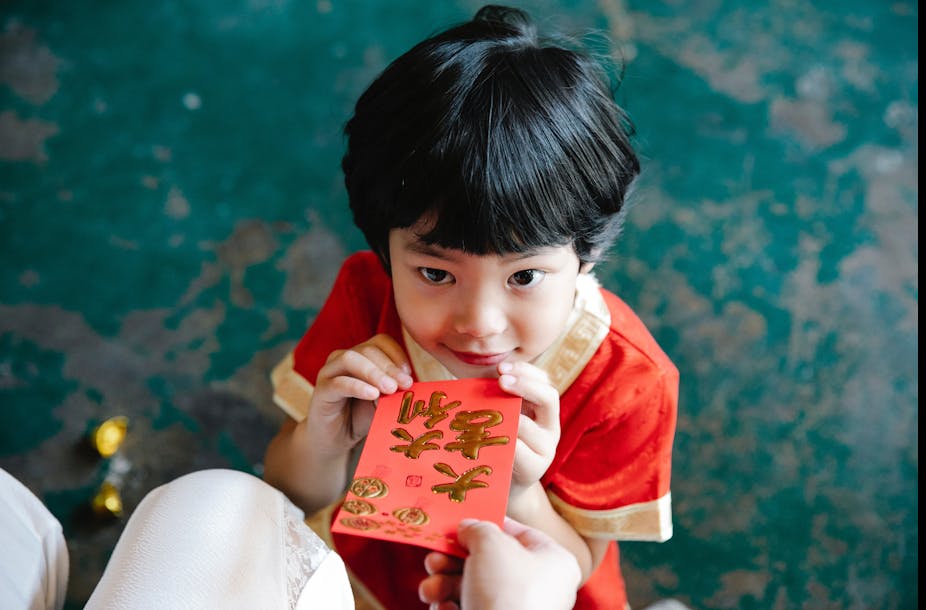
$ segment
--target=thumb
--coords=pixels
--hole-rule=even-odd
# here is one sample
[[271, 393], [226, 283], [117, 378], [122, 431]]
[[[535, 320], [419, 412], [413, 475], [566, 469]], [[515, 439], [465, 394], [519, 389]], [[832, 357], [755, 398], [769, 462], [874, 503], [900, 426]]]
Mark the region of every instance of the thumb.
[[504, 532], [516, 538], [523, 547], [529, 550], [536, 550], [546, 548], [558, 544], [545, 533], [537, 529], [528, 526], [506, 516], [504, 524]]
[[472, 553], [482, 546], [486, 544], [494, 537], [501, 534], [499, 527], [493, 522], [474, 519], [463, 519], [458, 526], [457, 533], [460, 544], [465, 548]]

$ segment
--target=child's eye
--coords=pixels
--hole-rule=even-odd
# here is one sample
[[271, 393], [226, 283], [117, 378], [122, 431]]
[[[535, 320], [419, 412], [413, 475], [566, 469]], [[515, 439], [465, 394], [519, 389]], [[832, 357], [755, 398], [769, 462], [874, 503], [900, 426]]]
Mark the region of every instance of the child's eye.
[[528, 287], [539, 283], [545, 275], [545, 272], [535, 269], [529, 269], [514, 273], [509, 279], [510, 284], [520, 287]]
[[446, 271], [438, 269], [425, 267], [419, 267], [418, 270], [421, 275], [429, 282], [433, 284], [443, 284], [452, 281], [453, 277]]

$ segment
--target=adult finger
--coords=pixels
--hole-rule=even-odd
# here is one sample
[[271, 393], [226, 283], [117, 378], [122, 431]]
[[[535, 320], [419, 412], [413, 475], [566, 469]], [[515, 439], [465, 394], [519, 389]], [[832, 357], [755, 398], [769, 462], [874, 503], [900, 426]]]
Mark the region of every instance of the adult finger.
[[501, 530], [494, 522], [471, 519], [465, 519], [460, 522], [457, 530], [458, 540], [462, 546], [468, 550], [471, 554], [478, 552], [481, 546], [491, 541], [496, 536], [501, 535]]
[[506, 515], [503, 522], [502, 530], [509, 535], [516, 537], [521, 533], [532, 529], [532, 528], [513, 518]]
[[449, 573], [461, 573], [463, 569], [463, 560], [437, 551], [429, 553], [425, 558], [424, 565], [428, 574]]
[[432, 574], [422, 580], [419, 584], [418, 591], [420, 600], [425, 603], [432, 604], [460, 599], [461, 591], [461, 583], [462, 577], [458, 574]]
[[516, 520], [506, 516], [503, 526], [503, 531], [518, 540], [526, 549], [535, 549], [557, 544], [551, 537], [540, 530], [523, 524]]

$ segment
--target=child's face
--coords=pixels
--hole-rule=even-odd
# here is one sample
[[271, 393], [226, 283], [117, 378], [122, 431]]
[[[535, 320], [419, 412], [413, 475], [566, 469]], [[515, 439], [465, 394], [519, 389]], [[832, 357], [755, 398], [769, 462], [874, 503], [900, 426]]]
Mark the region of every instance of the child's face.
[[572, 246], [550, 247], [522, 254], [496, 255], [475, 255], [425, 244], [418, 239], [413, 227], [408, 229], [393, 229], [389, 236], [391, 270], [398, 313], [405, 328], [418, 344], [438, 360], [456, 377], [495, 377], [499, 362], [531, 361], [549, 347], [563, 332], [573, 305], [580, 262]]

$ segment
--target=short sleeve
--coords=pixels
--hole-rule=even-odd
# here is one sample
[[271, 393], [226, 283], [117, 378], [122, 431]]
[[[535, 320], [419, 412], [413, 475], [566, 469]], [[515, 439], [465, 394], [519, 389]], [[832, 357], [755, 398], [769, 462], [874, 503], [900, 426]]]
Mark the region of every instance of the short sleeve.
[[607, 539], [664, 541], [672, 536], [670, 481], [672, 449], [677, 416], [678, 372], [667, 359], [657, 370], [650, 364], [622, 368], [622, 374], [606, 384], [600, 384], [584, 395], [586, 399], [581, 409], [585, 411], [587, 426], [567, 440], [568, 453], [548, 481], [548, 493], [554, 508], [582, 534], [589, 537]]
[[318, 373], [332, 352], [339, 349], [348, 349], [371, 338], [381, 326], [382, 314], [391, 299], [391, 284], [378, 259], [370, 252], [362, 252], [353, 255], [345, 261], [322, 308], [309, 328], [292, 351], [274, 368], [271, 377], [274, 390], [274, 402], [291, 417], [299, 421], [305, 418]]

